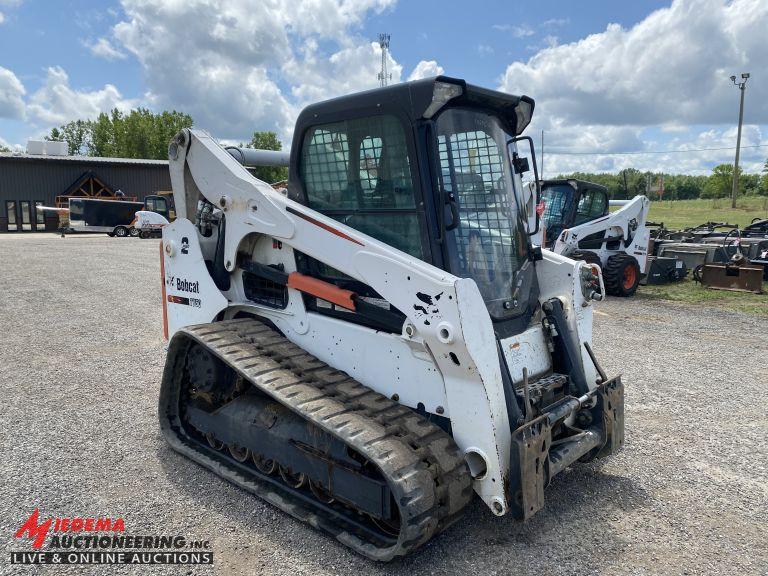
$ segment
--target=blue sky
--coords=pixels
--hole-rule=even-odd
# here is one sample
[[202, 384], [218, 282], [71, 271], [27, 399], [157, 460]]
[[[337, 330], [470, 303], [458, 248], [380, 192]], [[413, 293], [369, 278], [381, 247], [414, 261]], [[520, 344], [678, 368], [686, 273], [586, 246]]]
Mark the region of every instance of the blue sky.
[[537, 136], [544, 130], [550, 170], [618, 170], [627, 166], [674, 172], [705, 173], [718, 163], [732, 161], [733, 150], [712, 150], [679, 154], [646, 154], [651, 151], [734, 147], [739, 94], [727, 76], [747, 70], [753, 75], [748, 84], [743, 159], [746, 169], [759, 171], [768, 153], [768, 2], [761, 0], [678, 0], [674, 2], [542, 1], [536, 3], [367, 0], [166, 0], [123, 0], [119, 2], [0, 0], [0, 142], [15, 147], [70, 119], [94, 117], [101, 110], [145, 106], [156, 110], [176, 108], [191, 113], [199, 125], [225, 141], [245, 140], [253, 130], [275, 129], [288, 145], [296, 113], [309, 102], [375, 86], [380, 54], [374, 41], [381, 30], [392, 34], [390, 66], [395, 81], [442, 72], [488, 87], [530, 95], [538, 101], [531, 132]]

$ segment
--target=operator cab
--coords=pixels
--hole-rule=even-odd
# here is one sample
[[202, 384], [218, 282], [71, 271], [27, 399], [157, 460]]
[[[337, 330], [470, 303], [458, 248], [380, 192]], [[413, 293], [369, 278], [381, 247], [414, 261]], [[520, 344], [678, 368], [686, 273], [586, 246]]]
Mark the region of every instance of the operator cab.
[[[541, 195], [545, 206], [542, 216], [542, 225], [545, 231], [545, 247], [551, 248], [563, 230], [589, 222], [608, 215], [609, 207], [607, 188], [598, 184], [574, 179], [565, 180], [546, 180], [541, 183]], [[602, 244], [603, 234], [598, 232], [593, 240], [599, 240], [596, 246], [591, 246], [589, 237], [585, 237], [579, 244], [580, 248], [598, 247]]]
[[[494, 320], [514, 332], [527, 325], [538, 304], [538, 289], [527, 222], [523, 201], [522, 177], [530, 163], [518, 156], [517, 138], [529, 123], [534, 106], [532, 99], [483, 89], [452, 78], [441, 76], [350, 95], [307, 107], [298, 118], [292, 147], [288, 188], [289, 197], [417, 258], [461, 277], [474, 278]], [[299, 256], [299, 269], [373, 299], [378, 296], [365, 286], [304, 255]]]
[[175, 220], [176, 216], [172, 192], [158, 192], [158, 193], [146, 196], [144, 200], [144, 210], [159, 214], [169, 221]]

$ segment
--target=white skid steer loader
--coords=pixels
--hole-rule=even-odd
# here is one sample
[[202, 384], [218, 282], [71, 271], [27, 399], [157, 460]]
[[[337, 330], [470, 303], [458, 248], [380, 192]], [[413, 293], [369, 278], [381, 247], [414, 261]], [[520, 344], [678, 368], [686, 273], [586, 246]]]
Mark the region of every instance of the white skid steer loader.
[[[544, 247], [558, 254], [601, 266], [607, 295], [630, 296], [636, 292], [642, 275], [646, 273], [650, 232], [646, 224], [650, 201], [644, 196], [636, 196], [630, 200], [609, 200], [606, 188], [598, 184], [574, 179], [540, 181], [543, 204], [542, 225], [533, 239], [534, 244]], [[618, 210], [610, 213], [609, 206], [621, 206]], [[529, 184], [529, 195], [533, 195], [533, 184]]]
[[476, 87], [445, 76], [370, 90], [310, 106], [299, 115], [291, 148], [287, 196], [254, 178], [231, 154], [204, 132], [183, 129], [169, 146], [170, 167], [177, 219], [163, 228], [161, 251], [166, 329], [170, 337], [159, 406], [161, 427], [172, 448], [372, 559], [385, 561], [412, 551], [458, 520], [475, 492], [495, 515], [527, 519], [544, 505], [544, 487], [569, 465], [615, 453], [623, 444], [623, 387], [619, 377], [607, 378], [591, 350], [592, 300], [603, 297], [600, 270], [530, 245], [539, 222], [520, 209], [523, 192], [521, 175], [530, 165], [517, 149], [521, 142], [533, 144], [520, 134], [530, 122], [534, 101]]

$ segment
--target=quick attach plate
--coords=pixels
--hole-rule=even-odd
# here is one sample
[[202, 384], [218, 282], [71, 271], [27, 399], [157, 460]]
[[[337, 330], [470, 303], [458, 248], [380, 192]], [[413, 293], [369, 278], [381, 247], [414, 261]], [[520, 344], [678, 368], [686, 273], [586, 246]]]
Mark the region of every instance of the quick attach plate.
[[[556, 448], [558, 462], [554, 466], [550, 460], [550, 451], [552, 444], [552, 426], [558, 423], [549, 421], [549, 412], [515, 429], [511, 438], [510, 468], [508, 489], [510, 509], [515, 519], [526, 520], [544, 506], [544, 489], [554, 475], [572, 462], [607, 456], [617, 452], [622, 448], [624, 440], [624, 390], [621, 378], [617, 376], [599, 385], [595, 396], [597, 401], [592, 409], [593, 423], [584, 434], [573, 436], [573, 440], [564, 439]], [[569, 458], [564, 463], [562, 457]]]

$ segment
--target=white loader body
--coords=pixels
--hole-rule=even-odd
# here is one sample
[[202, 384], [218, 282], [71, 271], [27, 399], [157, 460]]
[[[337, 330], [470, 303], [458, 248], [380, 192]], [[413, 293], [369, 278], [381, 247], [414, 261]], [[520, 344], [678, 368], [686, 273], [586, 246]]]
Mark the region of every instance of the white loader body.
[[[172, 145], [170, 168], [178, 220], [163, 227], [164, 303], [167, 308], [167, 328], [170, 336], [183, 327], [232, 317], [244, 311], [270, 320], [288, 339], [326, 363], [350, 375], [368, 387], [407, 406], [440, 414], [450, 420], [453, 436], [474, 474], [474, 489], [497, 516], [508, 512], [509, 496], [504, 490], [510, 464], [510, 427], [493, 324], [477, 286], [472, 279], [458, 278], [292, 200], [255, 178], [206, 133], [189, 129], [182, 140]], [[307, 311], [299, 289], [289, 288], [289, 304], [281, 310], [259, 305], [246, 298], [237, 259], [244, 254], [265, 265], [280, 266], [289, 274], [296, 272], [295, 249], [371, 286], [408, 317], [400, 334], [391, 334]], [[536, 265], [541, 303], [559, 297], [565, 310], [569, 329], [576, 336], [587, 381], [592, 390], [599, 376], [585, 348], [592, 336], [592, 305], [585, 294], [583, 270], [590, 267], [547, 250]], [[525, 332], [501, 340], [501, 348], [514, 382], [522, 381], [524, 367], [530, 378], [551, 370], [552, 361], [539, 315]], [[204, 261], [214, 259], [215, 238], [201, 235], [194, 222], [200, 194], [227, 217], [223, 261], [227, 271], [235, 271], [229, 291], [217, 289]]]

